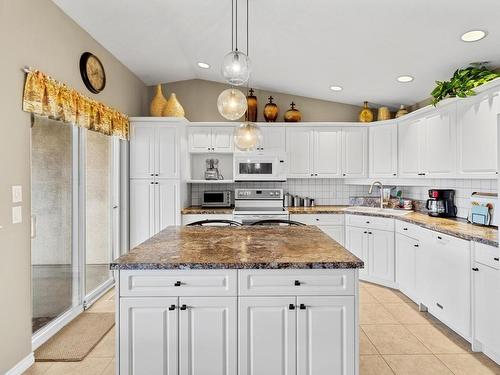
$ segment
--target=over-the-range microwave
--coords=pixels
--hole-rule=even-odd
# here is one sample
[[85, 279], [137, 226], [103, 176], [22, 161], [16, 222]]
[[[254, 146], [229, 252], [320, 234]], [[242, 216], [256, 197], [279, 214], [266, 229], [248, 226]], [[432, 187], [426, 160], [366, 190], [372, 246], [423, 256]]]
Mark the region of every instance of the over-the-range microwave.
[[235, 154], [234, 161], [234, 181], [286, 181], [286, 159], [285, 155], [275, 154]]

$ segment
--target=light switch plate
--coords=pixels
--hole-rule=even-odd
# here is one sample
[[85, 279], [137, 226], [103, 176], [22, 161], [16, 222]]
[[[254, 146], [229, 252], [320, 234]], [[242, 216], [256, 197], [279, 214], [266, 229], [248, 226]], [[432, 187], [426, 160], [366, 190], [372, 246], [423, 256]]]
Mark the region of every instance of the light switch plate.
[[12, 186], [12, 203], [18, 203], [22, 202], [22, 186], [20, 185], [14, 185], [16, 186]]
[[12, 223], [15, 224], [22, 223], [22, 206], [15, 206], [17, 207], [12, 207]]

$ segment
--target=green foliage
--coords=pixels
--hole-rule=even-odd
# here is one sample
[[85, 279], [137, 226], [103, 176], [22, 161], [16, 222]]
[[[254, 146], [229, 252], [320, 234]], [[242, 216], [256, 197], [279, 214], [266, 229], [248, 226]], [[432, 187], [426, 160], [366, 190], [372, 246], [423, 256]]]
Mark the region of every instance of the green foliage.
[[435, 107], [439, 101], [449, 97], [457, 97], [464, 98], [468, 96], [472, 96], [476, 94], [474, 88], [494, 79], [500, 77], [500, 73], [495, 73], [486, 68], [483, 63], [475, 63], [465, 68], [456, 70], [449, 81], [436, 81], [437, 85], [430, 95], [433, 97], [432, 103]]

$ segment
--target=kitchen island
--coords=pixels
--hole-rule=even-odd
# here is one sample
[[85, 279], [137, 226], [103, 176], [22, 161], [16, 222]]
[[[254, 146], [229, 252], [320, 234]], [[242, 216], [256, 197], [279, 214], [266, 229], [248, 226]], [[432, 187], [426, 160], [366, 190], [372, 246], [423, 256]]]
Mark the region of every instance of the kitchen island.
[[117, 357], [118, 374], [260, 375], [277, 374], [359, 374], [358, 312], [358, 269], [363, 267], [363, 262], [314, 226], [296, 227], [169, 227], [111, 264], [117, 281]]

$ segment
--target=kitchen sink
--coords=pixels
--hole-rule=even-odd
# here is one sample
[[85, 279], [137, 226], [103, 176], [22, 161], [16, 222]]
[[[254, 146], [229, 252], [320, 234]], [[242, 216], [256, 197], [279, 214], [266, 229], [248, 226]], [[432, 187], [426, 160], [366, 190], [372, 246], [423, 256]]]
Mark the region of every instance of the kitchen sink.
[[347, 211], [353, 211], [362, 213], [373, 214], [385, 214], [399, 216], [403, 216], [413, 211], [408, 211], [399, 209], [395, 209], [374, 207], [357, 206], [353, 206], [345, 209]]

